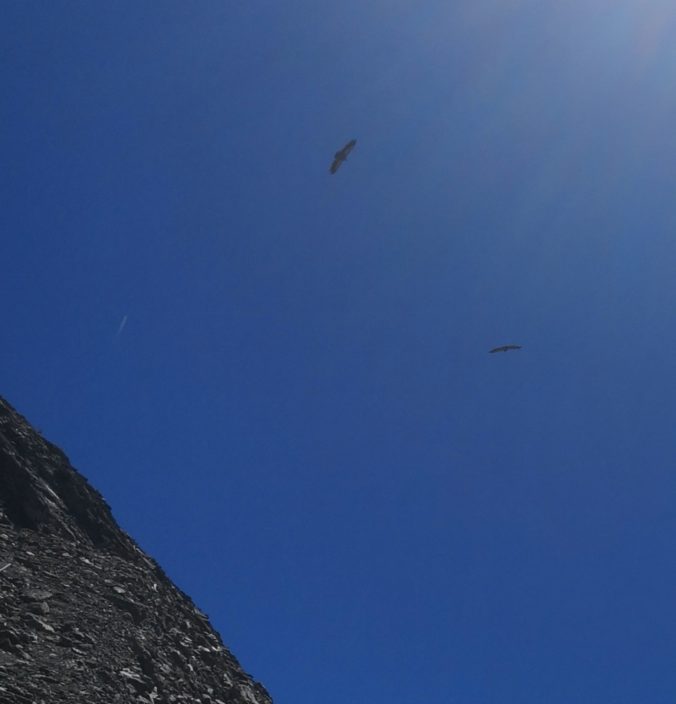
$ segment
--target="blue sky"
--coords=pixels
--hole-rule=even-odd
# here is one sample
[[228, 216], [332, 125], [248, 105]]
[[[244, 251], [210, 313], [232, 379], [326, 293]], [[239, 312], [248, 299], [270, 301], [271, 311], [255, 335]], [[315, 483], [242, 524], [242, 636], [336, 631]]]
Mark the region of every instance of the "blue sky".
[[[676, 684], [675, 442], [676, 254], [676, 13], [672, 3], [605, 0], [558, 2], [515, 0], [324, 2], [32, 2], [3, 5], [1, 154], [2, 300], [1, 393], [63, 450], [110, 502], [119, 521], [205, 611], [248, 671], [268, 687], [277, 704], [432, 702], [450, 704], [672, 703]], [[354, 136], [358, 145], [336, 177], [327, 173], [333, 152]], [[488, 356], [487, 349], [505, 343], [522, 344], [521, 352]]]

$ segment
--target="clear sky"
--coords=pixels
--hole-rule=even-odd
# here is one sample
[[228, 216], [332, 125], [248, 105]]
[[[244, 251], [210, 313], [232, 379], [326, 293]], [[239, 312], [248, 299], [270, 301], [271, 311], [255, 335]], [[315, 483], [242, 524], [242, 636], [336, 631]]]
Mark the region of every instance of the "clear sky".
[[[6, 0], [1, 12], [0, 223], [2, 238], [0, 392], [58, 445], [110, 502], [119, 521], [209, 616], [246, 669], [269, 688], [277, 704], [638, 704], [673, 704], [676, 688], [676, 11], [672, 0], [427, 0], [285, 0], [116, 0], [112, 2]], [[352, 137], [358, 145], [336, 176], [327, 173], [333, 153]], [[522, 351], [489, 356], [491, 346], [523, 344]]]

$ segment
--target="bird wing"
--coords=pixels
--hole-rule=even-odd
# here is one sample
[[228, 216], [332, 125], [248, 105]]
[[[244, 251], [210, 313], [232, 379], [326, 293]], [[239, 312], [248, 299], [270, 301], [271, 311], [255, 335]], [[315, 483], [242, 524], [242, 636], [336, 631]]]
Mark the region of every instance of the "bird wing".
[[335, 174], [342, 163], [344, 159], [340, 158], [340, 153], [341, 152], [337, 153], [332, 163], [330, 168], [330, 172], [331, 174]]

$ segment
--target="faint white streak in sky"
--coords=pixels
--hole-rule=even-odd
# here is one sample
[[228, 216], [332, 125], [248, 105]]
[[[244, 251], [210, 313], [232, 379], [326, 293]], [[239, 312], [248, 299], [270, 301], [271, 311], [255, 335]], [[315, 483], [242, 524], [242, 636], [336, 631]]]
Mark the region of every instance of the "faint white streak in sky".
[[125, 327], [127, 322], [128, 316], [124, 315], [121, 321], [116, 334], [115, 337], [117, 338], [121, 334]]

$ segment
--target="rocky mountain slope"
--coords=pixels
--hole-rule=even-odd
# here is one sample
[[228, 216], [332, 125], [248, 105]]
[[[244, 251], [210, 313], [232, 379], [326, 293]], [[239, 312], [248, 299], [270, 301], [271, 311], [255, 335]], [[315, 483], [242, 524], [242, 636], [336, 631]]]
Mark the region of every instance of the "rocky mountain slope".
[[168, 579], [157, 564], [140, 550], [133, 540], [118, 527], [101, 495], [72, 467], [64, 453], [41, 437], [7, 402], [0, 398], [0, 704], [116, 703], [153, 704], [171, 703], [232, 704], [272, 704], [268, 693], [244, 672], [233, 655], [227, 650], [203, 613]]

